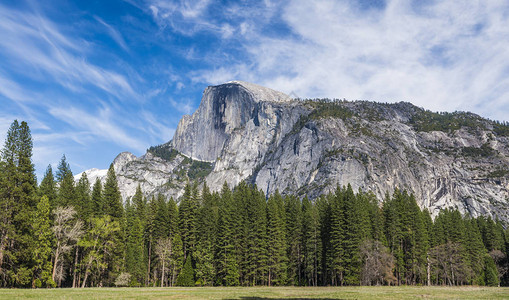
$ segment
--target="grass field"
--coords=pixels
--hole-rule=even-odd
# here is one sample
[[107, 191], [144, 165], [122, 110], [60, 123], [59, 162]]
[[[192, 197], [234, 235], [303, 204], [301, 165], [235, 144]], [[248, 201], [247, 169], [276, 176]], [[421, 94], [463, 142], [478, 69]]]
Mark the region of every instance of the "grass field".
[[219, 287], [187, 288], [97, 288], [75, 289], [41, 289], [35, 290], [13, 289], [0, 289], [0, 299], [132, 299], [279, 299], [283, 298], [290, 299], [509, 299], [509, 288], [467, 287], [408, 287], [403, 287], [273, 287], [237, 287], [233, 288]]

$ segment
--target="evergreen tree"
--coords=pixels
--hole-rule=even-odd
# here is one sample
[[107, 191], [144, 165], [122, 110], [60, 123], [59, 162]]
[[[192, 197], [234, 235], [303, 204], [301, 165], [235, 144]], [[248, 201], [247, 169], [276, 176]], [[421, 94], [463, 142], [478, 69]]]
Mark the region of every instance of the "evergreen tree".
[[319, 282], [322, 285], [329, 285], [333, 284], [333, 280], [332, 271], [333, 261], [331, 241], [331, 203], [333, 203], [333, 195], [331, 194], [320, 196], [316, 201], [316, 207], [318, 211], [320, 229], [321, 257], [318, 268]]
[[344, 283], [348, 285], [358, 285], [360, 282], [360, 244], [364, 237], [366, 239], [366, 234], [363, 230], [364, 219], [362, 221], [360, 207], [358, 199], [359, 195], [356, 197], [351, 186], [349, 184], [343, 194], [343, 203], [344, 207], [343, 214], [344, 216], [343, 227], [344, 238], [342, 242], [343, 244], [344, 255], [342, 258], [342, 263], [344, 267]]
[[75, 206], [78, 213], [79, 218], [83, 220], [89, 220], [93, 214], [94, 210], [93, 204], [91, 199], [90, 190], [90, 184], [87, 177], [86, 173], [83, 172], [76, 186], [75, 191], [76, 204]]
[[344, 211], [344, 193], [338, 186], [335, 193], [331, 198], [330, 209], [330, 250], [331, 266], [331, 279], [333, 285], [344, 285], [345, 265], [345, 251], [343, 242], [345, 238]]
[[92, 191], [91, 198], [92, 216], [95, 217], [99, 217], [103, 215], [104, 214], [103, 207], [103, 203], [102, 186], [101, 182], [99, 178], [96, 178], [96, 180], [93, 186]]
[[104, 214], [111, 216], [113, 221], [120, 221], [123, 215], [123, 211], [122, 200], [117, 181], [115, 171], [112, 164], [111, 164], [107, 173], [106, 182], [105, 181], [102, 197], [103, 202], [102, 207]]
[[196, 193], [193, 187], [188, 183], [185, 187], [184, 195], [181, 199], [180, 204], [178, 211], [179, 231], [182, 239], [184, 250], [184, 254], [186, 258], [194, 249], [196, 241], [196, 214], [197, 210]]
[[212, 285], [214, 281], [215, 270], [214, 265], [214, 246], [216, 241], [218, 212], [218, 206], [217, 197], [211, 194], [206, 184], [204, 184], [201, 196], [201, 204], [197, 212], [197, 241], [196, 250], [194, 254], [194, 258], [196, 262], [196, 278], [200, 285]]
[[125, 263], [127, 272], [132, 275], [131, 281], [132, 285], [136, 286], [145, 281], [145, 268], [146, 266], [144, 258], [144, 228], [140, 217], [136, 212], [136, 208], [131, 205], [128, 200], [126, 207], [126, 246]]
[[57, 191], [57, 189], [56, 184], [51, 165], [48, 165], [44, 176], [39, 187], [39, 194], [38, 192], [39, 197], [46, 196], [47, 196], [50, 204], [51, 211], [56, 207]]
[[246, 276], [247, 281], [245, 282], [249, 285], [264, 284], [266, 277], [267, 253], [267, 234], [266, 203], [264, 194], [256, 189], [256, 187], [245, 187], [249, 190], [246, 201], [247, 215], [247, 234], [246, 238], [247, 243]]
[[237, 252], [235, 246], [235, 233], [238, 229], [236, 219], [236, 209], [232, 194], [226, 182], [222, 186], [220, 201], [218, 221], [217, 241], [216, 243], [215, 258], [216, 272], [217, 276], [216, 281], [217, 285], [234, 286], [239, 285], [239, 280], [240, 276], [239, 271], [239, 266], [237, 258]]
[[[112, 163], [109, 168], [104, 186], [102, 198], [103, 202], [102, 206], [104, 215], [111, 217], [111, 223], [117, 223], [120, 229], [121, 230], [115, 231], [115, 241], [124, 241], [126, 229], [122, 226], [126, 224], [123, 222], [124, 218], [124, 209], [122, 204], [122, 200], [113, 166]], [[105, 278], [108, 283], [113, 283], [117, 275], [119, 275], [123, 266], [122, 264], [125, 248], [125, 244], [120, 242], [116, 242], [116, 247], [112, 248], [112, 252], [107, 257], [106, 261], [107, 265]]]
[[303, 262], [304, 275], [307, 285], [312, 286], [318, 286], [318, 277], [319, 263], [321, 259], [320, 227], [318, 208], [306, 197], [305, 197], [302, 204], [303, 236]]
[[190, 287], [195, 285], [194, 278], [194, 271], [192, 267], [191, 259], [191, 255], [188, 255], [185, 261], [182, 271], [178, 276], [177, 281], [177, 285], [180, 286], [185, 286]]
[[73, 175], [65, 155], [63, 155], [58, 167], [57, 176], [58, 186], [59, 184], [56, 206], [66, 207], [71, 206], [75, 207], [77, 203], [75, 192], [75, 184]]
[[32, 288], [37, 287], [54, 287], [55, 283], [52, 279], [52, 268], [51, 257], [52, 251], [53, 233], [51, 229], [50, 208], [49, 200], [47, 196], [43, 196], [39, 202], [36, 210], [33, 225], [33, 229], [35, 241], [33, 254], [34, 268], [33, 273], [34, 279], [32, 284]]
[[302, 209], [300, 200], [294, 196], [288, 196], [284, 198], [285, 204], [286, 222], [287, 254], [289, 259], [288, 268], [288, 283], [295, 285], [300, 285], [302, 280], [302, 228]]
[[485, 282], [487, 286], [498, 286], [499, 284], [498, 272], [495, 263], [492, 258], [488, 255], [485, 255], [484, 262], [485, 267], [484, 270], [485, 278]]
[[269, 197], [267, 205], [267, 230], [268, 240], [267, 244], [268, 258], [268, 269], [267, 271], [268, 275], [267, 282], [269, 286], [274, 285], [282, 285], [286, 284], [287, 277], [286, 274], [288, 260], [286, 252], [286, 232], [285, 227], [286, 217], [283, 199], [277, 190], [276, 193]]
[[[15, 120], [9, 129], [2, 155], [2, 186], [0, 202], [2, 225], [0, 225], [0, 274], [6, 275], [11, 278], [4, 277], [4, 282], [11, 281], [11, 285], [20, 286], [29, 286], [32, 282], [33, 274], [33, 267], [32, 254], [34, 245], [33, 240], [33, 229], [32, 224], [37, 202], [36, 197], [36, 178], [31, 158], [33, 145], [30, 130], [26, 122], [19, 123]], [[7, 273], [4, 270], [5, 259], [8, 259], [11, 266]]]
[[[12, 277], [13, 273], [13, 266], [16, 259], [16, 254], [13, 250], [12, 246], [16, 239], [16, 227], [14, 219], [17, 213], [17, 202], [21, 195], [18, 183], [17, 160], [17, 150], [19, 138], [19, 124], [16, 119], [11, 125], [8, 131], [4, 147], [2, 150], [2, 156], [0, 177], [1, 181], [0, 212], [0, 276], [2, 276], [2, 283], [7, 283], [7, 286], [13, 286], [15, 281]], [[5, 270], [8, 265], [10, 270]]]

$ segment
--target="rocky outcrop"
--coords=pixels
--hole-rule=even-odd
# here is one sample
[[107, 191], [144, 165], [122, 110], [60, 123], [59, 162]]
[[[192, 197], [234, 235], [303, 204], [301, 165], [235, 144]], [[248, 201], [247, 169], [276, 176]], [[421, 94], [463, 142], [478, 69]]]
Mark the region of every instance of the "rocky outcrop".
[[[245, 82], [234, 81], [222, 85], [209, 87], [205, 91], [200, 106], [192, 116], [184, 116], [180, 122], [173, 139], [167, 144], [156, 147], [140, 158], [124, 152], [115, 159], [114, 165], [124, 198], [132, 196], [138, 183], [147, 195], [159, 193], [178, 198], [188, 180], [206, 182], [212, 190], [219, 190], [225, 181], [232, 187], [244, 179], [254, 183], [268, 195], [278, 190], [284, 194], [292, 193], [313, 198], [332, 190], [338, 185], [351, 184], [353, 188], [374, 192], [380, 200], [397, 187], [413, 191], [419, 204], [436, 215], [440, 209], [451, 207], [473, 216], [489, 215], [509, 221], [509, 128], [469, 113], [440, 114], [428, 112], [409, 103], [386, 104], [363, 101], [293, 100], [282, 93]], [[89, 178], [93, 174], [102, 174], [100, 170], [89, 170]]]
[[[200, 106], [192, 116], [184, 116], [179, 123], [174, 137], [171, 143], [173, 148], [194, 159], [205, 161], [215, 161], [220, 157], [226, 142], [231, 136], [233, 132], [247, 126], [260, 126], [260, 121], [264, 102], [281, 103], [290, 102], [290, 98], [282, 93], [253, 84], [237, 81], [233, 81], [223, 85], [208, 87], [205, 91]], [[267, 116], [272, 119], [273, 115]]]

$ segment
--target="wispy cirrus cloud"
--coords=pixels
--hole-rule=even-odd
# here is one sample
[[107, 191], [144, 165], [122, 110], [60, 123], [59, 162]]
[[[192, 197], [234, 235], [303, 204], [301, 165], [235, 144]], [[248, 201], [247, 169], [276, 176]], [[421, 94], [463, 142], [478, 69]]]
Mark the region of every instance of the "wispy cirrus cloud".
[[113, 118], [113, 113], [107, 106], [95, 112], [90, 113], [81, 109], [74, 107], [68, 107], [64, 108], [54, 107], [49, 110], [50, 114], [68, 124], [81, 131], [80, 133], [92, 135], [105, 141], [110, 141], [124, 146], [127, 148], [136, 150], [142, 152], [146, 149], [146, 144], [128, 134], [126, 130], [117, 125]]
[[0, 5], [0, 28], [2, 35], [0, 42], [0, 52], [11, 60], [3, 62], [14, 72], [22, 72], [24, 76], [29, 76], [39, 81], [46, 76], [52, 76], [60, 85], [73, 91], [83, 91], [87, 85], [99, 88], [116, 97], [139, 97], [126, 77], [120, 73], [97, 66], [87, 61], [85, 51], [89, 48], [84, 41], [72, 38], [65, 34], [53, 22], [38, 14], [18, 11]]
[[[253, 81], [288, 93], [292, 91], [304, 97], [344, 97], [348, 99], [363, 99], [383, 101], [408, 101], [433, 110], [471, 110], [488, 117], [507, 120], [509, 112], [509, 38], [509, 2], [499, 0], [475, 1], [403, 1], [399, 0], [375, 1], [338, 1], [328, 0], [316, 1], [295, 0], [282, 3], [268, 1], [250, 5], [243, 2], [226, 7], [224, 16], [215, 20], [213, 11], [201, 10], [192, 17], [198, 19], [197, 24], [211, 21], [216, 28], [228, 21], [230, 34], [224, 36], [216, 31], [217, 36], [232, 38], [240, 45], [232, 55], [230, 43], [216, 49], [216, 53], [229, 53], [229, 57], [218, 61], [212, 66], [193, 71], [189, 75], [194, 81], [215, 84], [234, 79]], [[172, 14], [153, 14], [158, 22], [185, 11], [181, 6], [172, 6]], [[196, 27], [192, 33], [202, 32], [209, 29]]]
[[119, 31], [109, 24], [107, 23], [99, 17], [98, 16], [94, 16], [95, 21], [96, 20], [105, 27], [109, 36], [123, 49], [127, 52], [129, 52], [129, 49], [122, 35]]

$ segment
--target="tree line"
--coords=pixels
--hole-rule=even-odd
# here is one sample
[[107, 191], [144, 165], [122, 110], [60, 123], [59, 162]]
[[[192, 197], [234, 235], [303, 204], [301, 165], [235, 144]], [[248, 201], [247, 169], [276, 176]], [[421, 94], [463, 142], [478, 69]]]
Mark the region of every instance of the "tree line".
[[267, 196], [255, 186], [244, 182], [232, 189], [225, 183], [220, 192], [211, 192], [207, 186], [188, 183], [178, 203], [161, 195], [145, 198], [139, 186], [134, 196], [124, 202], [119, 192], [114, 168], [110, 166], [104, 184], [97, 180], [91, 184], [85, 174], [76, 182], [64, 155], [55, 174], [50, 165], [38, 186], [32, 161], [32, 138], [27, 123], [14, 121], [8, 131], [0, 162], [0, 286], [5, 287], [176, 286], [243, 286], [266, 285], [270, 286], [293, 285], [311, 286], [330, 285], [508, 285], [509, 234], [500, 221], [481, 216], [476, 218], [463, 216], [456, 210], [442, 210], [433, 220], [427, 210], [421, 210], [412, 194], [398, 189], [380, 202], [371, 192], [353, 191], [352, 186], [338, 187], [332, 192], [313, 200], [277, 193]]

